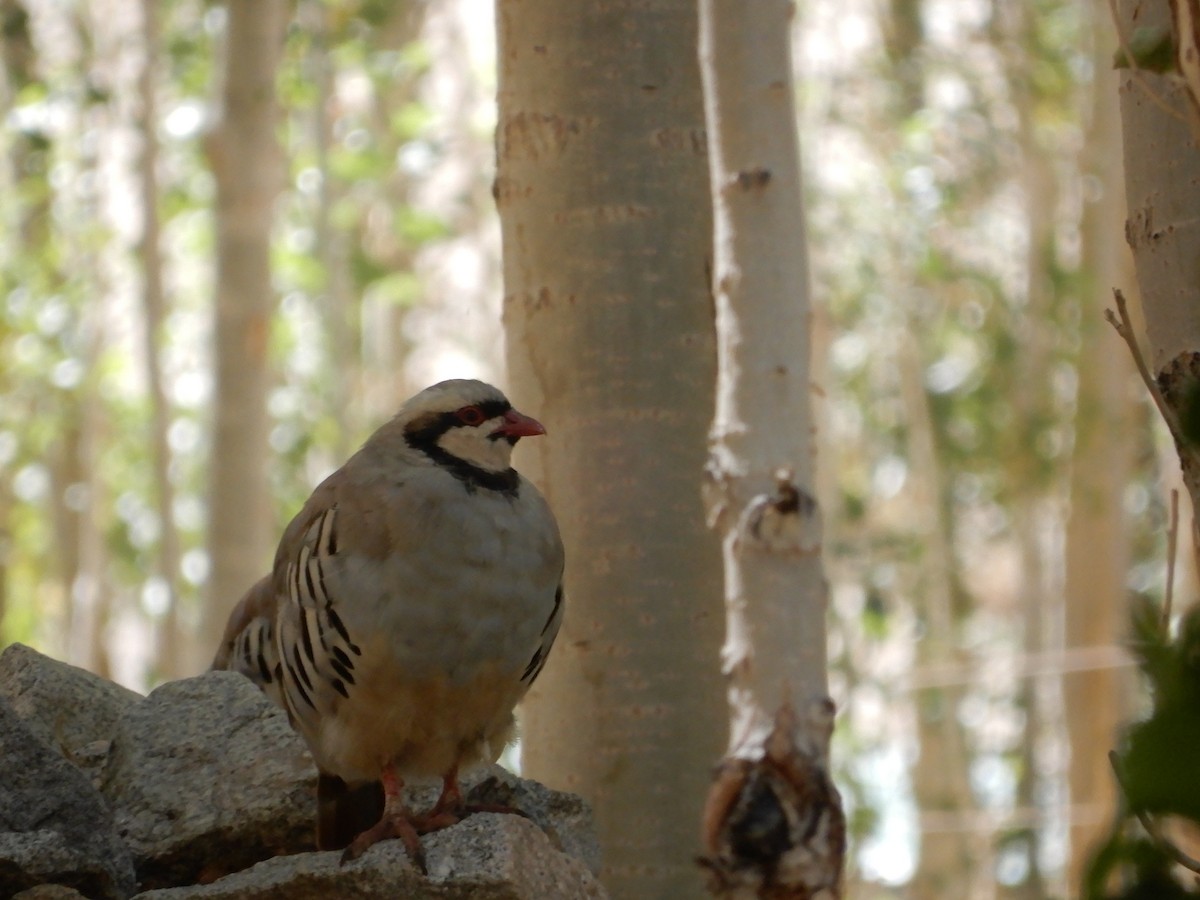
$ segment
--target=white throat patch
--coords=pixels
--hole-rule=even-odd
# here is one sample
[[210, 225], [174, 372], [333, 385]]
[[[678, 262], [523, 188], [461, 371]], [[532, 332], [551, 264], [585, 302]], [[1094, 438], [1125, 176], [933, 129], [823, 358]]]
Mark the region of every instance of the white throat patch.
[[502, 426], [503, 421], [499, 416], [474, 427], [466, 426], [451, 428], [438, 439], [437, 443], [440, 448], [466, 462], [490, 472], [503, 472], [511, 467], [512, 447], [505, 438], [489, 439], [489, 435]]

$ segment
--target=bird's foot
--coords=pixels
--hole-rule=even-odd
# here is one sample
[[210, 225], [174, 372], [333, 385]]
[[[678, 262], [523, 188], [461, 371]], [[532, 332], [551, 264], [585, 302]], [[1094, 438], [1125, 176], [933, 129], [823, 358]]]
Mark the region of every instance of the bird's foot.
[[526, 818], [530, 818], [528, 814], [518, 808], [504, 804], [482, 803], [468, 803], [460, 801], [451, 805], [439, 802], [427, 812], [414, 818], [413, 822], [418, 834], [426, 834], [447, 828], [460, 822], [472, 814], [481, 813], [493, 813], [517, 815]]
[[424, 875], [427, 871], [424, 853], [418, 834], [426, 833], [417, 823], [421, 817], [416, 817], [406, 811], [386, 813], [375, 825], [359, 834], [345, 849], [341, 858], [341, 865], [359, 857], [375, 844], [383, 840], [397, 838], [401, 840], [415, 867]]

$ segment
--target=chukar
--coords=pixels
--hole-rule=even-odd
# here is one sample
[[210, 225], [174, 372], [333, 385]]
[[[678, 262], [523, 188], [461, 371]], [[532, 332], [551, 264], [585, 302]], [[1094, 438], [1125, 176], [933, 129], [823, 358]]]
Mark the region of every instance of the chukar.
[[[543, 666], [562, 620], [563, 550], [554, 517], [540, 493], [511, 467], [511, 451], [519, 438], [546, 433], [539, 422], [516, 411], [498, 389], [476, 380], [452, 380], [433, 385], [413, 397], [338, 470], [321, 483], [283, 534], [271, 574], [252, 587], [232, 615], [213, 667], [239, 670], [256, 681], [283, 708], [310, 748], [320, 771], [317, 841], [319, 849], [347, 848], [343, 860], [356, 857], [381, 838], [400, 837], [419, 862], [418, 834], [448, 826], [473, 810], [464, 803], [458, 784], [459, 767], [494, 760], [513, 734], [513, 710]], [[432, 810], [417, 816], [402, 803], [404, 777], [441, 775], [442, 793]], [[370, 805], [371, 787], [382, 781], [383, 807]]]

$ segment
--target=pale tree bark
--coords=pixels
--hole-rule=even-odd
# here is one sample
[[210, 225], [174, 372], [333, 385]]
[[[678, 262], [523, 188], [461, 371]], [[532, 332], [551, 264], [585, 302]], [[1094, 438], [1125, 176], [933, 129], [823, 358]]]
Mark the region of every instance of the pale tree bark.
[[[330, 50], [345, 12], [323, 0], [309, 0], [299, 6], [299, 24], [311, 34], [311, 48], [303, 65], [316, 93], [311, 122], [314, 163], [320, 175], [313, 212], [316, 251], [323, 270], [320, 309], [328, 367], [321, 381], [322, 403], [335, 424], [331, 443], [323, 450], [331, 464], [349, 457], [360, 441], [364, 427], [394, 413], [398, 400], [425, 386], [407, 384], [403, 365], [410, 349], [403, 325], [408, 309], [394, 303], [367, 303], [353, 280], [353, 254], [359, 250], [389, 271], [411, 272], [415, 257], [407, 243], [371, 222], [390, 221], [393, 209], [412, 203], [410, 178], [397, 166], [370, 199], [363, 195], [362, 185], [338, 176], [331, 158], [336, 149], [338, 118], [346, 115], [337, 92], [337, 62]], [[401, 144], [388, 119], [396, 110], [416, 101], [423, 74], [404, 74], [387, 83], [372, 84], [375, 134], [381, 156], [394, 157]], [[420, 37], [429, 4], [398, 3], [379, 10], [387, 15], [374, 21], [369, 43], [372, 52], [405, 48]], [[361, 215], [351, 223], [339, 222], [336, 210], [347, 202], [361, 205]]]
[[[1194, 177], [1200, 156], [1197, 135], [1188, 122], [1195, 99], [1181, 78], [1136, 70], [1122, 70], [1120, 89], [1127, 211], [1126, 238], [1132, 250], [1148, 340], [1147, 364], [1156, 378], [1180, 455], [1184, 482], [1196, 510], [1200, 508], [1200, 450], [1179, 439], [1178, 417], [1191, 401], [1200, 370], [1200, 278], [1196, 278], [1196, 260], [1200, 258], [1200, 180]], [[1145, 28], [1168, 23], [1172, 11], [1170, 0], [1124, 0], [1119, 5], [1118, 30], [1126, 44], [1134, 26]], [[1183, 44], [1195, 50], [1193, 32], [1186, 28]], [[1192, 533], [1195, 542], [1196, 524], [1193, 518]]]
[[[1036, 13], [1024, 5], [1007, 6], [998, 35], [1018, 122], [1026, 240], [1024, 313], [1018, 326], [1016, 370], [1022, 375], [1012, 392], [1018, 430], [1033, 440], [1017, 442], [1008, 463], [1008, 479], [1013, 488], [1012, 519], [1020, 573], [1018, 596], [1023, 627], [1021, 637], [1023, 653], [1033, 657], [1061, 647], [1061, 590], [1055, 590], [1056, 550], [1052, 537], [1061, 516], [1063, 497], [1055, 490], [1065, 472], [1037, 445], [1056, 416], [1054, 393], [1045, 389], [1051, 381], [1057, 296], [1052, 273], [1061, 266], [1057, 260], [1059, 191], [1058, 163], [1039, 130], [1037, 106], [1053, 99], [1042, 96], [1030, 73], [1038, 50]], [[1061, 721], [1058, 685], [1052, 676], [1030, 674], [1019, 681], [1015, 701], [1026, 717], [1018, 751], [1021, 761], [1015, 802], [1032, 817], [1020, 843], [1029, 875], [1005, 895], [1033, 900], [1047, 896], [1039, 850], [1049, 820], [1044, 800], [1048, 780], [1062, 774], [1044, 771], [1037, 750]]]
[[[1125, 0], [1118, 5], [1117, 34], [1124, 48], [1135, 28], [1150, 29], [1165, 27], [1176, 13], [1183, 20], [1173, 23], [1177, 69], [1162, 75], [1135, 69], [1121, 70], [1119, 95], [1124, 152], [1126, 218], [1125, 235], [1132, 252], [1149, 350], [1135, 355], [1175, 441], [1182, 480], [1192, 504], [1191, 527], [1181, 523], [1179, 543], [1189, 545], [1195, 562], [1200, 556], [1200, 445], [1193, 434], [1186, 434], [1180, 420], [1194, 419], [1200, 400], [1200, 287], [1195, 265], [1200, 256], [1200, 180], [1194, 176], [1200, 161], [1200, 89], [1195, 65], [1200, 58], [1194, 3], [1163, 0]], [[1133, 327], [1118, 294], [1119, 329], [1131, 347], [1136, 347]], [[1194, 857], [1196, 852], [1191, 834], [1176, 836], [1182, 850]]]
[[[28, 10], [18, 0], [0, 0], [0, 20], [5, 25], [0, 30], [0, 105], [12, 109], [21, 90], [36, 77], [36, 51], [32, 40]], [[32, 250], [44, 229], [49, 216], [49, 203], [11, 204], [4, 214], [3, 225], [11, 236], [7, 246], [0, 248], [0, 271], [9, 271], [19, 259], [34, 257]], [[7, 644], [10, 632], [5, 630], [5, 619], [10, 592], [10, 570], [14, 560], [11, 516], [14, 502], [11, 469], [7, 467], [0, 481], [0, 644]], [[17, 196], [19, 186], [27, 171], [36, 136], [11, 128], [4, 143], [4, 166], [0, 173], [0, 191], [7, 196]], [[0, 392], [10, 396], [12, 376], [8, 370], [0, 370]], [[46, 191], [33, 195], [46, 197]]]
[[[988, 837], [973, 830], [978, 807], [969, 782], [970, 752], [958, 713], [966, 683], [928, 686], [915, 695], [914, 709], [920, 752], [912, 771], [912, 787], [920, 818], [920, 854], [910, 886], [912, 897], [938, 897], [954, 891], [975, 900], [986, 890]], [[960, 581], [944, 497], [946, 493], [929, 396], [922, 377], [924, 370], [915, 337], [919, 327], [913, 322], [899, 338], [898, 360], [911, 471], [911, 513], [909, 525], [923, 549], [920, 580], [916, 590], [922, 631], [916, 650], [917, 669], [953, 666], [970, 672], [971, 660], [958, 641], [960, 630], [955, 610], [954, 585]]]
[[200, 669], [216, 646], [231, 607], [269, 565], [272, 546], [266, 466], [268, 451], [268, 336], [275, 300], [269, 272], [269, 244], [275, 197], [281, 186], [281, 159], [276, 134], [278, 118], [275, 79], [282, 49], [287, 4], [280, 0], [228, 0], [220, 119], [206, 146], [216, 182], [217, 277], [214, 328], [215, 389], [207, 541], [211, 568], [195, 658], [188, 661], [189, 668]]
[[718, 380], [706, 495], [710, 519], [722, 542], [727, 632], [720, 660], [728, 683], [730, 738], [725, 758], [714, 780], [703, 823], [710, 892], [721, 898], [831, 898], [840, 896], [845, 834], [841, 801], [828, 772], [833, 706], [827, 696], [825, 632], [827, 588], [821, 564], [821, 525], [816, 501], [814, 415], [811, 407], [809, 290], [790, 46], [791, 4], [780, 0], [701, 0], [700, 53], [714, 210], [714, 276], [718, 349]]
[[[910, 288], [911, 269], [901, 236], [894, 238], [890, 278], [898, 311], [896, 359], [907, 441], [909, 512], [905, 522], [922, 551], [913, 592], [914, 608], [922, 627], [915, 649], [917, 670], [936, 670], [950, 665], [969, 672], [972, 660], [959, 641], [961, 611], [956, 611], [955, 585], [962, 582], [953, 542], [944, 465], [939, 453], [934, 416], [924, 381], [925, 361], [921, 338], [928, 328], [919, 311], [921, 304]], [[919, 818], [919, 857], [908, 888], [912, 897], [936, 897], [951, 893], [978, 900], [991, 890], [991, 836], [976, 827], [978, 806], [968, 781], [971, 753], [957, 713], [968, 685], [964, 678], [957, 683], [929, 685], [914, 693], [912, 706], [919, 749], [910, 777]], [[893, 99], [890, 122], [906, 122], [924, 109], [926, 40], [922, 0], [889, 0], [881, 21], [888, 62], [887, 79]], [[877, 151], [881, 158], [905, 152], [903, 138], [887, 133]]]
[[[58, 396], [59, 433], [51, 454], [54, 459], [51, 502], [60, 540], [56, 548], [61, 563], [67, 620], [63, 630], [65, 659], [108, 678], [112, 667], [102, 638], [112, 603], [108, 547], [104, 537], [108, 506], [107, 485], [99, 473], [99, 461], [105, 441], [107, 414], [101, 395], [100, 363], [108, 347], [107, 327], [113, 290], [101, 248], [108, 239], [101, 217], [101, 190], [67, 190], [48, 177], [46, 194], [28, 210], [40, 231], [29, 232], [39, 240], [27, 246], [34, 255], [52, 257], [44, 270], [49, 284], [62, 291], [69, 317], [63, 336], [64, 357], [79, 367], [79, 378]], [[46, 148], [47, 175], [60, 166], [80, 183], [104, 178], [105, 151], [115, 131], [108, 109], [66, 109], [52, 149]], [[98, 86], [107, 83], [115, 61], [101, 41], [91, 40], [86, 17], [68, 13], [59, 21], [68, 47], [73, 43], [79, 52], [70, 59], [77, 71], [92, 73]], [[79, 286], [86, 284], [86, 301]], [[98, 139], [84, 140], [86, 133]]]
[[[313, 58], [327, 83], [319, 88], [328, 101], [319, 126], [325, 133], [315, 141], [318, 165], [323, 173], [317, 213], [318, 245], [326, 270], [328, 349], [334, 370], [329, 377], [332, 402], [344, 433], [337, 438], [330, 456], [340, 461], [354, 449], [363, 428], [393, 414], [399, 399], [416, 392], [427, 382], [413, 383], [406, 363], [419, 343], [407, 326], [412, 307], [362, 294], [352, 277], [354, 252], [364, 251], [376, 264], [391, 272], [419, 273], [422, 285], [427, 287], [425, 273], [418, 272], [418, 250], [409, 239], [397, 238], [391, 223], [393, 210], [414, 204], [417, 185], [426, 175], [414, 177], [398, 165], [379, 183], [379, 192], [368, 204], [360, 197], [361, 217], [349, 227], [337, 225], [334, 209], [363, 186], [341, 180], [328, 166], [334, 136], [332, 129], [337, 98], [332, 64]], [[421, 86], [435, 78], [432, 72], [416, 70], [374, 84], [371, 107], [379, 154], [394, 159], [407, 139], [397, 134], [390, 121], [396, 110], [422, 101]], [[386, 6], [386, 16], [373, 21], [371, 45], [378, 50], [402, 51], [416, 41], [425, 41], [424, 28], [438, 5], [406, 2]], [[330, 29], [339, 13], [324, 0], [315, 4]]]
[[523, 711], [523, 768], [531, 777], [580, 793], [593, 803], [604, 857], [603, 879], [613, 897], [682, 898], [700, 894], [696, 827], [724, 722], [717, 658], [721, 635], [719, 548], [707, 530], [696, 484], [703, 465], [715, 374], [712, 311], [707, 274], [711, 229], [702, 99], [696, 59], [696, 10], [685, 0], [639, 5], [597, 0], [568, 4], [556, 0], [502, 0], [497, 4], [499, 77], [498, 174], [495, 189], [504, 245], [504, 319], [512, 396], [546, 423], [549, 437], [521, 449], [523, 466], [540, 479], [555, 509], [567, 549], [567, 616], [556, 646]]
[[[1131, 269], [1128, 251], [1121, 244], [1122, 199], [1118, 108], [1112, 77], [1106, 70], [1115, 45], [1106, 16], [1096, 15], [1093, 57], [1096, 71], [1083, 163], [1084, 175], [1095, 188], [1085, 200], [1081, 229], [1083, 271], [1088, 273], [1082, 306], [1075, 433], [1065, 551], [1065, 643], [1068, 653], [1101, 653], [1115, 644], [1125, 632], [1126, 574], [1130, 560], [1130, 536], [1122, 499], [1133, 467], [1135, 424], [1130, 388], [1134, 367], [1101, 315], [1112, 286], [1124, 283]], [[1124, 678], [1111, 666], [1066, 673], [1062, 685], [1071, 759], [1068, 773], [1071, 808], [1069, 857], [1066, 872], [1068, 890], [1073, 893], [1082, 882], [1090, 853], [1108, 830], [1116, 797], [1108, 752], [1116, 745], [1118, 724], [1125, 718]]]
[[141, 0], [142, 67], [138, 77], [140, 108], [139, 123], [142, 141], [142, 152], [138, 170], [142, 216], [142, 233], [138, 249], [142, 276], [142, 304], [144, 319], [143, 352], [151, 411], [151, 441], [155, 508], [159, 522], [159, 534], [156, 573], [166, 594], [166, 606], [158, 629], [156, 669], [159, 677], [172, 678], [187, 674], [180, 625], [178, 584], [181, 552], [179, 535], [174, 516], [174, 488], [170, 476], [171, 454], [168, 438], [171, 410], [164, 382], [161, 344], [164, 338], [163, 328], [167, 305], [163, 283], [163, 261], [159, 243], [161, 234], [159, 208], [157, 109], [158, 0]]
[[344, 195], [344, 188], [331, 167], [330, 155], [334, 142], [333, 125], [338, 103], [335, 93], [335, 63], [330, 51], [331, 18], [341, 13], [322, 0], [311, 0], [300, 6], [301, 23], [311, 34], [312, 50], [305, 64], [316, 94], [313, 112], [312, 142], [315, 165], [320, 174], [314, 220], [316, 250], [324, 270], [322, 313], [328, 363], [327, 372], [322, 381], [327, 392], [326, 406], [336, 426], [328, 452], [332, 460], [343, 460], [353, 452], [362, 426], [361, 405], [362, 349], [359, 340], [360, 309], [350, 281], [351, 264], [349, 249], [354, 236], [334, 226], [334, 210]]
[[[104, 529], [100, 513], [106, 501], [103, 482], [95, 478], [98, 447], [101, 443], [102, 406], [96, 392], [88, 386], [73, 401], [68, 416], [71, 423], [60, 435], [54, 467], [54, 514], [62, 580], [66, 595], [65, 659], [104, 677], [109, 677], [111, 668], [102, 638], [111, 602], [110, 586], [106, 575], [107, 553], [103, 540]], [[85, 343], [83, 362], [90, 374], [94, 372], [101, 343], [97, 330], [98, 310], [92, 310], [79, 327]]]

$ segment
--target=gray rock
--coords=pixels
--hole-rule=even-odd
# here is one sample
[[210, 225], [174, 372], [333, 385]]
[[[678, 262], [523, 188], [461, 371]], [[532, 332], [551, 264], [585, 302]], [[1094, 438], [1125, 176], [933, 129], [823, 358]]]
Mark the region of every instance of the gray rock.
[[[555, 791], [537, 782], [521, 778], [497, 765], [480, 768], [468, 774], [463, 782], [467, 803], [501, 805], [515, 808], [524, 813], [544, 831], [554, 847], [582, 861], [592, 873], [599, 873], [601, 864], [601, 854], [590, 806], [578, 795]], [[419, 804], [415, 808], [425, 808]]]
[[[531, 898], [604, 898], [595, 876], [600, 859], [588, 808], [578, 797], [555, 792], [493, 766], [466, 773], [462, 784], [469, 803], [514, 807], [530, 817], [478, 813], [452, 828], [424, 837], [429, 876], [415, 872], [400, 842], [385, 841], [344, 867], [338, 853], [312, 853], [315, 769], [306, 748], [279, 711], [246, 678], [224, 671], [164, 685], [146, 698], [19, 644], [0, 652], [0, 897], [42, 900], [127, 897], [141, 885], [145, 898], [216, 898], [397, 897], [446, 900], [527, 900]], [[427, 782], [408, 789], [412, 808], [423, 811], [436, 800], [440, 783]]]
[[86, 896], [72, 888], [56, 884], [44, 884], [23, 891], [13, 896], [10, 900], [87, 900]]
[[129, 844], [143, 888], [158, 888], [209, 881], [274, 856], [312, 849], [315, 808], [315, 768], [302, 741], [291, 728], [284, 713], [268, 701], [250, 681], [233, 672], [212, 672], [160, 686], [140, 703], [126, 709], [118, 723], [103, 774], [102, 789], [114, 810], [118, 834]]
[[100, 795], [84, 775], [36, 735], [5, 700], [0, 700], [0, 897], [50, 883], [75, 888], [89, 897], [124, 898], [135, 890], [134, 872], [129, 853], [114, 833], [112, 814]]
[[605, 891], [581, 861], [558, 851], [537, 824], [515, 815], [476, 814], [458, 825], [427, 836], [421, 841], [427, 857], [428, 876], [421, 875], [413, 867], [400, 841], [391, 840], [378, 843], [360, 858], [342, 866], [337, 852], [309, 853], [271, 859], [207, 885], [151, 891], [137, 895], [136, 900], [322, 900], [333, 897], [352, 897], [364, 900], [605, 900]]
[[50, 658], [22, 644], [13, 643], [0, 652], [0, 695], [44, 743], [59, 750], [66, 758], [94, 778], [121, 713], [133, 704], [141, 701], [143, 696], [85, 670]]

